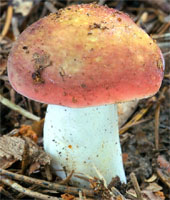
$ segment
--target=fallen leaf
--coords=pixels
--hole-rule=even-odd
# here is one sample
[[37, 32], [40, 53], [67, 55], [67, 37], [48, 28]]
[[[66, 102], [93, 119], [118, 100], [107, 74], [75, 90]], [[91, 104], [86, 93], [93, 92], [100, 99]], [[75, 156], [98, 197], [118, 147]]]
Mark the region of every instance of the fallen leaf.
[[117, 200], [123, 200], [121, 196], [117, 196], [116, 199]]
[[9, 168], [11, 165], [17, 161], [17, 159], [12, 158], [8, 158], [8, 159], [4, 157], [0, 158], [0, 168], [5, 169]]
[[163, 192], [159, 191], [158, 192], [154, 192], [155, 195], [158, 196], [163, 200], [165, 199], [165, 196]]
[[169, 189], [170, 187], [170, 175], [164, 170], [157, 168], [156, 171], [158, 175], [158, 176], [162, 182], [166, 184], [168, 187]]
[[142, 193], [143, 194], [145, 199], [148, 200], [162, 200], [166, 199], [161, 196], [158, 196], [156, 192], [156, 195], [154, 192], [147, 190], [143, 190]]
[[22, 156], [24, 148], [25, 143], [24, 140], [18, 137], [2, 136], [4, 137], [0, 137], [0, 157], [6, 157], [8, 159], [12, 157], [19, 160], [22, 160]]
[[40, 168], [40, 163], [38, 162], [36, 162], [30, 165], [32, 166], [29, 167], [29, 171], [28, 174], [30, 175], [31, 174]]
[[75, 196], [68, 194], [65, 194], [61, 195], [62, 199], [67, 200], [74, 200], [75, 198]]
[[25, 144], [24, 140], [18, 137], [2, 136], [4, 137], [0, 137], [0, 168], [6, 169], [12, 165], [14, 163], [19, 160], [21, 161], [22, 159], [22, 155], [24, 150], [24, 146]]
[[[21, 137], [9, 136], [5, 135], [5, 136], [0, 137], [0, 167], [4, 169], [8, 168], [9, 167], [14, 163], [17, 161], [22, 161], [24, 153], [25, 145], [26, 144], [28, 145], [27, 152], [28, 150], [27, 156], [28, 154], [28, 162], [31, 168], [32, 165], [32, 169], [29, 170], [32, 172], [33, 172], [33, 167], [37, 169], [38, 167], [48, 165], [50, 164], [50, 158], [41, 147], [38, 146], [34, 141], [27, 137], [19, 138]], [[34, 165], [32, 164], [37, 163]]]
[[[30, 163], [30, 167], [35, 163], [37, 163], [34, 167], [36, 166], [35, 170], [39, 169], [40, 167], [41, 166], [50, 165], [50, 163], [51, 159], [43, 149], [37, 145], [34, 141], [27, 137], [24, 137], [24, 138], [26, 141], [29, 147], [28, 146], [29, 152]], [[34, 172], [31, 170], [29, 170], [29, 172]], [[39, 168], [38, 167], [39, 165]]]
[[126, 190], [126, 193], [134, 197], [134, 198], [138, 198], [137, 197], [135, 190], [131, 189], [130, 188], [127, 192]]
[[145, 189], [153, 192], [157, 192], [163, 189], [162, 187], [157, 184], [158, 183], [152, 182], [154, 183], [150, 183], [149, 186], [145, 187], [147, 188]]
[[[160, 192], [153, 192], [149, 190], [146, 189], [141, 191], [143, 200], [162, 200], [166, 199], [164, 198], [164, 194], [163, 193], [159, 191]], [[131, 189], [125, 192], [128, 194], [129, 194], [135, 198], [137, 198], [137, 196], [135, 190]]]
[[149, 179], [145, 179], [145, 182], [149, 183], [153, 182], [157, 179], [157, 175], [155, 174], [153, 174]]

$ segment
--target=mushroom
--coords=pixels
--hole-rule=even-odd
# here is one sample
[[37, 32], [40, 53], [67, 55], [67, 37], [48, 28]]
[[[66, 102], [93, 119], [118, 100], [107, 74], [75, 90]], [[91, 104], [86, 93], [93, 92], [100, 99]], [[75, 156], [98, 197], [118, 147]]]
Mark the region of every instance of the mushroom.
[[52, 167], [60, 177], [64, 178], [74, 169], [74, 174], [71, 179], [74, 185], [80, 185], [86, 187], [88, 183], [83, 179], [78, 178], [74, 175], [95, 177], [100, 172], [108, 185], [112, 178], [118, 176], [122, 183], [126, 183], [126, 179], [123, 167], [118, 128], [117, 103], [144, 98], [153, 95], [159, 90], [163, 77], [164, 63], [162, 55], [160, 50], [156, 43], [125, 14], [114, 9], [94, 4], [82, 4], [80, 5], [73, 5], [41, 19], [30, 26], [23, 32], [15, 43], [9, 56], [8, 63], [8, 73], [9, 79], [14, 89], [19, 93], [33, 100], [49, 104], [47, 110], [44, 128], [44, 149], [52, 158]]

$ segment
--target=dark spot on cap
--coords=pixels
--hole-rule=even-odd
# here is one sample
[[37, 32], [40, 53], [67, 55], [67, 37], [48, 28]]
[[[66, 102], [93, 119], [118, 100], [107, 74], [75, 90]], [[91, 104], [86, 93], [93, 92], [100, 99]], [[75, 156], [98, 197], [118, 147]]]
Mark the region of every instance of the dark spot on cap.
[[65, 92], [63, 92], [63, 96], [67, 96], [67, 93]]
[[35, 84], [36, 83], [44, 83], [44, 81], [41, 76], [40, 71], [37, 71], [32, 73], [32, 78]]
[[72, 97], [72, 101], [73, 103], [77, 103], [77, 99], [74, 97]]
[[96, 23], [91, 24], [93, 25], [89, 25], [89, 29], [95, 29], [99, 28], [100, 30], [101, 25]]
[[27, 46], [23, 46], [23, 49], [26, 50], [29, 48]]
[[84, 84], [81, 84], [81, 86], [82, 88], [86, 88], [86, 84], [82, 83]]

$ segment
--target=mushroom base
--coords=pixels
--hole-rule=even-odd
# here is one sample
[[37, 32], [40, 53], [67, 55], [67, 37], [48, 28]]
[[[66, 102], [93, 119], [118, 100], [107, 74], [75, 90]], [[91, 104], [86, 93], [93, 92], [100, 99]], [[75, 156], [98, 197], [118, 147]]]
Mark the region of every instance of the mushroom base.
[[45, 121], [44, 132], [44, 146], [45, 150], [52, 158], [52, 166], [57, 175], [64, 179], [68, 175], [74, 170], [74, 174], [71, 179], [74, 185], [85, 187], [89, 187], [89, 183], [82, 179], [75, 177], [74, 175], [85, 176], [86, 178], [91, 177], [99, 177], [99, 173], [103, 176], [107, 185], [114, 177], [118, 176], [122, 182], [126, 183], [125, 175], [122, 160], [122, 156], [119, 138], [118, 125], [117, 107], [115, 104], [109, 105], [84, 108], [71, 108], [54, 105], [48, 105]]

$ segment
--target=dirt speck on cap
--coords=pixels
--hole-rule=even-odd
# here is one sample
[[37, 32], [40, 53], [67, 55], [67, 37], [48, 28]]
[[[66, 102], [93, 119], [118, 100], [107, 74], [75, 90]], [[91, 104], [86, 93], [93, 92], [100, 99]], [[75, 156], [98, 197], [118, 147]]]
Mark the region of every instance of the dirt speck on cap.
[[50, 61], [50, 55], [49, 55], [46, 53], [41, 54], [37, 53], [35, 53], [34, 52], [33, 57], [32, 61], [34, 62], [34, 67], [35, 71], [32, 74], [32, 78], [34, 82], [34, 83], [38, 84], [36, 83], [40, 84], [38, 83], [43, 83], [45, 82], [43, 78], [42, 77], [42, 73], [45, 68], [50, 66], [51, 64], [52, 66], [52, 61]]

